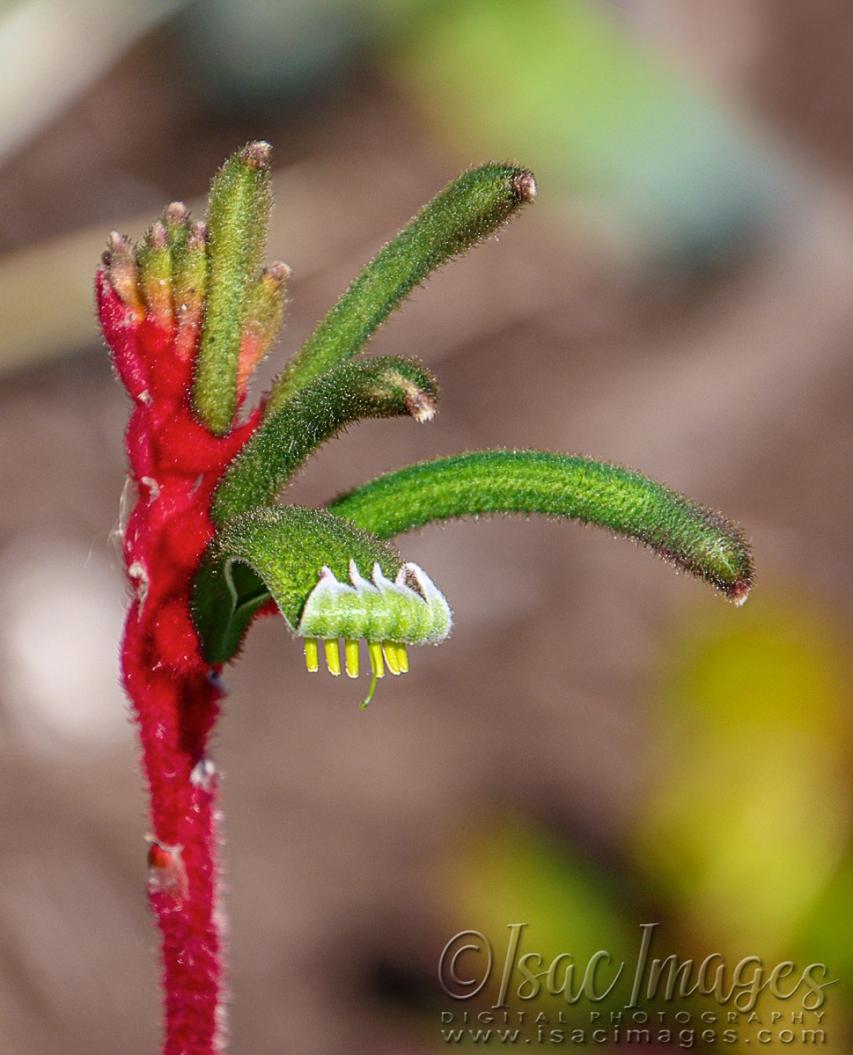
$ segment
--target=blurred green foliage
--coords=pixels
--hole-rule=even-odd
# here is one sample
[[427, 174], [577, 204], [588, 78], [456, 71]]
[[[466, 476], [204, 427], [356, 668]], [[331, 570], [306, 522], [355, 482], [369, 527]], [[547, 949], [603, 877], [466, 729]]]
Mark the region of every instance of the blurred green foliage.
[[[653, 686], [654, 764], [645, 794], [637, 802], [622, 858], [598, 865], [526, 816], [480, 818], [445, 858], [446, 927], [480, 929], [492, 943], [496, 962], [490, 986], [468, 1008], [489, 1008], [495, 1000], [511, 923], [526, 922], [518, 952], [539, 951], [546, 962], [569, 951], [580, 969], [601, 948], [634, 966], [643, 922], [660, 922], [653, 940], [654, 954], [698, 961], [715, 952], [726, 958], [728, 976], [743, 957], [760, 957], [765, 979], [775, 965], [790, 959], [797, 965], [797, 977], [809, 963], [826, 965], [830, 980], [824, 1025], [830, 1050], [842, 1051], [851, 1020], [851, 923], [853, 919], [853, 856], [849, 799], [851, 743], [851, 685], [847, 654], [831, 613], [771, 588], [759, 593], [734, 619], [727, 609], [689, 617], [675, 636], [659, 683]], [[561, 1008], [575, 1024], [589, 1028], [589, 1001], [572, 1010], [560, 997], [542, 997], [531, 1003], [510, 998], [509, 1007], [554, 1016]], [[799, 1004], [764, 991], [759, 1008], [764, 1025], [776, 1014], [782, 1030]], [[710, 999], [698, 995], [668, 1008], [719, 1013], [721, 1008]], [[597, 1010], [624, 1007], [626, 989], [622, 984]], [[740, 1039], [723, 1050], [748, 1052], [746, 1018], [739, 1019]]]
[[552, 202], [560, 192], [576, 213], [579, 200], [621, 241], [686, 268], [699, 268], [735, 251], [767, 225], [785, 203], [789, 177], [780, 159], [759, 145], [732, 114], [640, 40], [615, 6], [581, 0], [245, 0], [239, 5], [222, 0], [191, 5], [182, 21], [201, 82], [224, 108], [245, 108], [253, 114], [284, 105], [309, 106], [372, 56], [425, 112], [440, 148], [452, 144], [463, 161], [522, 159], [535, 170]]
[[415, 95], [439, 128], [470, 156], [524, 157], [539, 177], [544, 191], [582, 194], [614, 223], [634, 229], [653, 248], [674, 256], [685, 264], [700, 265], [752, 235], [772, 214], [782, 185], [780, 165], [738, 128], [733, 118], [678, 71], [669, 69], [602, 5], [578, 0], [454, 0], [430, 5], [408, 28], [406, 44], [389, 50], [389, 62], [399, 80]]
[[699, 929], [769, 955], [782, 952], [837, 870], [850, 832], [850, 802], [838, 792], [848, 786], [851, 748], [848, 706], [851, 695], [842, 647], [826, 618], [801, 603], [759, 592], [735, 620], [722, 613], [694, 626], [677, 647], [659, 695], [659, 743], [652, 796], [638, 817], [634, 847], [638, 866]]
[[528, 925], [520, 947], [521, 953], [535, 949], [547, 961], [569, 950], [582, 967], [598, 949], [606, 949], [617, 955], [637, 943], [636, 934], [625, 910], [627, 895], [624, 885], [530, 819], [518, 816], [487, 821], [483, 827], [467, 836], [448, 865], [446, 889], [451, 892], [453, 920], [461, 928], [475, 926], [489, 936], [495, 946], [498, 974], [501, 966], [501, 943], [506, 946], [508, 924], [523, 922]]

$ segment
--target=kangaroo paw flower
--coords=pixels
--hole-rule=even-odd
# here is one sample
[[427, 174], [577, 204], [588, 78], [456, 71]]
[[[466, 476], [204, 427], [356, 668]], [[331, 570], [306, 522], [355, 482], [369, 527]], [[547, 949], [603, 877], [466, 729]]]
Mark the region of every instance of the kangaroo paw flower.
[[356, 488], [320, 509], [278, 504], [279, 493], [320, 446], [360, 419], [402, 417], [425, 423], [435, 415], [439, 385], [424, 364], [404, 356], [360, 357], [371, 335], [430, 273], [495, 232], [537, 196], [536, 179], [523, 167], [490, 163], [464, 172], [435, 197], [374, 257], [333, 306], [256, 407], [241, 415], [251, 374], [272, 345], [283, 320], [289, 269], [281, 262], [262, 267], [271, 187], [269, 143], [255, 142], [234, 153], [214, 177], [205, 221], [193, 221], [182, 202], [170, 203], [137, 245], [118, 233], [111, 234], [95, 281], [99, 317], [116, 371], [134, 403], [125, 439], [134, 507], [122, 521], [121, 536], [130, 600], [122, 651], [123, 679], [138, 723], [152, 810], [147, 892], [162, 933], [166, 1023], [164, 1055], [209, 1055], [222, 1050], [224, 968], [215, 852], [218, 774], [207, 748], [225, 693], [220, 668], [236, 658], [253, 619], [277, 610], [302, 644], [307, 671], [371, 678], [362, 706], [367, 708], [381, 679], [409, 672], [408, 646], [443, 642], [452, 628], [452, 612], [443, 594], [419, 566], [405, 561], [386, 540], [431, 521], [490, 513], [538, 513], [597, 524], [638, 541], [742, 603], [752, 584], [752, 553], [737, 525], [636, 472], [583, 458], [532, 451], [490, 451], [411, 466]]

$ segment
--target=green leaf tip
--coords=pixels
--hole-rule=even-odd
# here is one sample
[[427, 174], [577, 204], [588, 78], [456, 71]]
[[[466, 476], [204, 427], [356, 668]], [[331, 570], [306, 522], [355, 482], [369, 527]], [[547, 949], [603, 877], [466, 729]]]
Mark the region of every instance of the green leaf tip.
[[522, 205], [535, 201], [537, 190], [534, 174], [518, 166], [490, 163], [464, 172], [418, 212], [408, 225], [373, 258], [323, 319], [271, 389], [270, 406], [276, 409], [311, 381], [341, 361], [356, 355], [379, 327], [413, 289], [424, 281], [432, 272], [500, 229]]
[[707, 581], [739, 606], [746, 601], [754, 577], [750, 548], [740, 528], [718, 513], [709, 510], [637, 472], [581, 457], [534, 451], [487, 451], [424, 462], [383, 476], [334, 500], [329, 506], [332, 512], [380, 538], [389, 538], [434, 521], [495, 513], [545, 514], [602, 526], [647, 546], [667, 561]]
[[[405, 564], [395, 549], [326, 511], [292, 506], [254, 511], [232, 520], [218, 532], [207, 552], [194, 584], [193, 613], [207, 661], [222, 664], [234, 656], [253, 617], [272, 598], [294, 634], [311, 639], [365, 641], [387, 647], [392, 672], [408, 668], [407, 660], [401, 661], [397, 646], [440, 641], [449, 633], [451, 618], [448, 604], [426, 574], [414, 564]], [[350, 647], [347, 657], [347, 673], [357, 677], [359, 667]], [[306, 645], [306, 659], [311, 670], [314, 649]]]
[[376, 357], [343, 363], [308, 385], [276, 411], [268, 411], [264, 421], [226, 472], [213, 500], [211, 514], [215, 522], [222, 523], [253, 508], [272, 504], [283, 485], [291, 478], [313, 451], [348, 425], [362, 419], [409, 415], [421, 423], [434, 416], [439, 387], [432, 375], [418, 360], [399, 357]]
[[194, 378], [193, 403], [196, 414], [217, 436], [227, 433], [232, 425], [237, 403], [238, 376], [243, 329], [253, 286], [258, 278], [264, 247], [271, 203], [270, 180], [270, 145], [262, 140], [248, 144], [226, 161], [212, 182], [207, 218], [207, 257], [206, 302]]

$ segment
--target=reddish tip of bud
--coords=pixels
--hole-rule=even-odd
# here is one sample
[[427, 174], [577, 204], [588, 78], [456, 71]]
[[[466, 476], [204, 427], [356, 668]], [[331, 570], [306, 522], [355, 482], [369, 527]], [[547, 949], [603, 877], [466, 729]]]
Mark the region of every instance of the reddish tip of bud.
[[152, 247], [156, 249], [164, 250], [168, 248], [168, 233], [164, 223], [158, 220], [152, 226], [149, 233], [149, 241]]
[[203, 249], [206, 245], [208, 232], [206, 223], [202, 221], [198, 220], [191, 224], [189, 236], [187, 244], [188, 249], [195, 250]]
[[168, 205], [164, 211], [164, 219], [167, 224], [171, 226], [177, 226], [183, 224], [188, 219], [189, 211], [186, 205], [182, 202], [178, 201], [174, 201]]
[[144, 312], [137, 284], [138, 276], [135, 253], [129, 239], [113, 230], [108, 237], [108, 248], [104, 259], [109, 256], [109, 280], [114, 290], [129, 309], [131, 309], [138, 320], [142, 318]]
[[535, 178], [532, 173], [528, 171], [524, 171], [514, 176], [512, 180], [512, 184], [514, 192], [520, 202], [533, 203], [536, 199], [538, 190]]
[[436, 411], [436, 403], [432, 396], [422, 391], [418, 390], [407, 395], [405, 401], [408, 412], [417, 423], [425, 423], [430, 421], [434, 418]]
[[108, 236], [108, 251], [112, 254], [118, 255], [130, 252], [130, 242], [128, 238], [117, 231], [111, 231]]
[[272, 149], [271, 145], [265, 141], [254, 141], [246, 145], [241, 152], [240, 157], [249, 166], [259, 169], [268, 167]]
[[282, 285], [288, 281], [292, 275], [292, 269], [286, 264], [280, 261], [275, 261], [264, 269], [264, 276], [268, 278], [278, 285]]
[[742, 581], [737, 583], [727, 590], [727, 596], [737, 608], [745, 604], [749, 596], [752, 584], [747, 581]]
[[408, 413], [417, 423], [425, 423], [431, 421], [435, 416], [437, 405], [435, 397], [430, 393], [411, 382], [405, 382], [405, 405]]

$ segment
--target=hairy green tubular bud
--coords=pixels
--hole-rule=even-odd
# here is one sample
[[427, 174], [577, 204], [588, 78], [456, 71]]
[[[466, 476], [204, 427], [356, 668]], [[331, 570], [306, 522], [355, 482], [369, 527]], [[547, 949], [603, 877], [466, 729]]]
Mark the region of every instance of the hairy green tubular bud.
[[513, 165], [489, 163], [463, 173], [421, 209], [411, 222], [372, 259], [320, 323], [274, 385], [269, 395], [269, 406], [274, 411], [313, 380], [341, 362], [356, 355], [384, 321], [414, 289], [446, 262], [460, 255], [499, 230], [523, 206], [536, 199], [536, 182], [531, 172]]
[[255, 507], [272, 503], [281, 488], [317, 448], [348, 425], [363, 419], [408, 416], [419, 422], [429, 421], [434, 416], [438, 389], [436, 381], [425, 367], [415, 360], [399, 357], [378, 357], [342, 364], [315, 380], [277, 411], [268, 411], [261, 425], [226, 471], [216, 493], [211, 511], [214, 522], [222, 523]]
[[736, 524], [643, 475], [614, 465], [576, 456], [537, 451], [496, 451], [463, 454], [418, 464], [384, 475], [336, 499], [329, 505], [333, 512], [380, 538], [389, 538], [434, 521], [498, 513], [543, 514], [599, 525], [647, 546], [666, 560], [710, 583], [738, 606], [746, 601], [754, 575], [749, 544]]
[[205, 312], [195, 371], [193, 403], [197, 416], [214, 434], [223, 435], [231, 429], [236, 409], [240, 352], [244, 322], [251, 291], [259, 272], [270, 208], [269, 144], [260, 141], [249, 144], [226, 161], [213, 180], [207, 218], [208, 243]]

